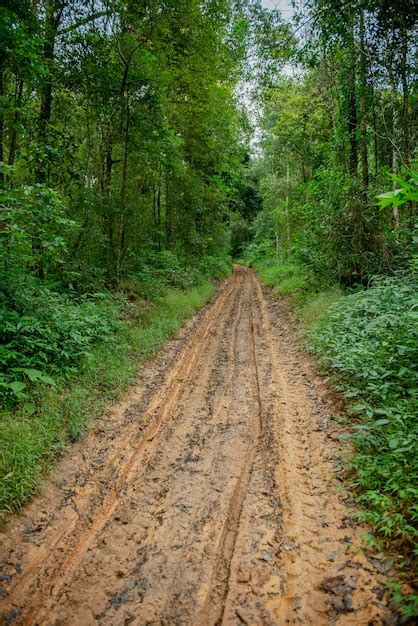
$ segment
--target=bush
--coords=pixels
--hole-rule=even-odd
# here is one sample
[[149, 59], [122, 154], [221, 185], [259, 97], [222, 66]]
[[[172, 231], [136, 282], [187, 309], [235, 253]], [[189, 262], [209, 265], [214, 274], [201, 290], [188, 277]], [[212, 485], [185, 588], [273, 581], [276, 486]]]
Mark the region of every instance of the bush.
[[67, 377], [75, 373], [90, 357], [90, 350], [93, 344], [113, 334], [117, 328], [119, 308], [117, 299], [108, 293], [101, 293], [73, 300], [68, 296], [55, 293], [34, 279], [25, 281], [22, 286], [14, 277], [13, 281], [5, 282], [0, 292], [0, 364], [2, 372], [0, 376], [0, 402], [8, 407], [19, 400], [28, 400], [31, 387], [41, 384], [54, 385], [54, 376], [59, 375]]
[[166, 286], [178, 287], [182, 289], [186, 289], [191, 287], [200, 283], [202, 278], [197, 270], [187, 266], [181, 262], [175, 253], [166, 250], [161, 252], [148, 255], [141, 263], [139, 269], [130, 277], [137, 282], [138, 295], [145, 300], [155, 300], [163, 296]]
[[202, 258], [199, 264], [199, 268], [204, 277], [221, 278], [226, 277], [230, 273], [231, 269], [231, 263], [229, 258], [222, 257], [218, 256], [213, 256], [207, 255]]
[[339, 299], [311, 333], [313, 346], [322, 363], [332, 371], [335, 383], [352, 402], [350, 412], [357, 417], [353, 439], [357, 451], [350, 464], [354, 472], [353, 481], [359, 491], [359, 501], [364, 505], [363, 520], [374, 525], [378, 533], [386, 537], [394, 537], [411, 546], [417, 535], [416, 524], [418, 516], [418, 481], [416, 403], [418, 354], [417, 299], [414, 278], [404, 277], [376, 280], [370, 288]]

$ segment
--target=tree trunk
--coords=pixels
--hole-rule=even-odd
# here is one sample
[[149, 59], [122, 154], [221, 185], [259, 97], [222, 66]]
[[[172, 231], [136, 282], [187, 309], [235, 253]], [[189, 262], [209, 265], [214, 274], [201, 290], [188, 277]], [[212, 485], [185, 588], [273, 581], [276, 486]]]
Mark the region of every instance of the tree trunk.
[[378, 156], [378, 144], [377, 125], [376, 106], [375, 99], [376, 95], [375, 91], [372, 85], [372, 114], [373, 136], [373, 140], [374, 162], [374, 175], [377, 180], [378, 172], [379, 159]]
[[129, 136], [130, 113], [129, 100], [128, 95], [126, 98], [126, 115], [125, 122], [124, 145], [124, 151], [122, 163], [121, 178], [120, 201], [119, 231], [117, 257], [118, 258], [117, 269], [117, 280], [119, 281], [121, 276], [122, 266], [125, 255], [125, 229], [126, 207], [126, 190], [127, 172], [128, 158]]
[[[2, 105], [0, 108], [0, 164], [4, 164], [4, 109]], [[0, 59], [0, 101], [2, 101], [4, 97], [4, 64], [3, 59]], [[0, 172], [0, 186], [4, 185], [5, 178], [4, 173]]]
[[358, 162], [357, 129], [356, 87], [356, 62], [354, 44], [354, 34], [353, 36], [352, 49], [350, 52], [350, 66], [347, 79], [348, 97], [348, 129], [350, 146], [349, 163], [349, 171], [353, 177], [357, 176]]
[[114, 220], [111, 209], [110, 202], [110, 196], [112, 172], [114, 161], [112, 158], [112, 141], [110, 137], [106, 135], [102, 166], [103, 176], [102, 186], [103, 194], [103, 228], [107, 243], [107, 260], [106, 277], [108, 286], [113, 286], [114, 282], [114, 272], [116, 259], [114, 241]]
[[10, 133], [10, 143], [9, 148], [8, 163], [11, 167], [14, 165], [16, 153], [17, 145], [17, 125], [20, 119], [20, 110], [22, 102], [23, 88], [24, 83], [22, 79], [17, 79], [16, 89], [15, 104], [15, 111], [13, 119], [13, 122]]
[[[47, 142], [47, 134], [51, 116], [53, 95], [52, 78], [55, 42], [58, 30], [65, 4], [65, 0], [47, 0], [46, 5], [45, 30], [45, 36], [43, 54], [43, 59], [46, 70], [46, 75], [41, 89], [40, 96], [41, 101], [38, 119], [38, 141], [41, 146]], [[38, 183], [45, 183], [47, 179], [48, 161], [39, 156], [35, 171], [36, 179]]]
[[405, 165], [409, 166], [411, 155], [409, 129], [410, 126], [409, 121], [409, 92], [407, 76], [407, 65], [408, 39], [407, 30], [405, 24], [403, 24], [402, 33], [401, 59], [400, 70], [402, 85], [403, 97], [402, 120], [403, 147], [404, 155]]
[[[394, 59], [394, 49], [396, 40], [393, 32], [392, 48], [389, 60], [389, 75], [391, 87], [391, 97], [392, 119], [392, 173], [397, 175], [398, 169], [398, 149], [397, 145], [398, 137], [398, 94], [395, 76]], [[393, 217], [395, 230], [398, 231], [400, 227], [399, 207], [393, 207]], [[393, 186], [394, 191], [397, 187], [396, 182], [394, 180]]]
[[168, 179], [168, 174], [166, 174], [165, 206], [166, 210], [166, 219], [165, 223], [166, 237], [166, 247], [169, 248], [171, 247], [172, 239], [172, 209], [170, 193], [170, 187]]
[[359, 68], [360, 90], [360, 111], [361, 115], [360, 124], [360, 147], [361, 163], [362, 181], [363, 193], [366, 203], [368, 194], [369, 178], [368, 153], [367, 140], [367, 71], [366, 60], [365, 37], [364, 16], [364, 12], [360, 11], [360, 55]]
[[287, 160], [286, 181], [286, 195], [285, 212], [286, 228], [287, 240], [289, 246], [290, 244], [290, 235], [289, 212], [289, 202], [290, 180], [290, 169], [289, 160]]

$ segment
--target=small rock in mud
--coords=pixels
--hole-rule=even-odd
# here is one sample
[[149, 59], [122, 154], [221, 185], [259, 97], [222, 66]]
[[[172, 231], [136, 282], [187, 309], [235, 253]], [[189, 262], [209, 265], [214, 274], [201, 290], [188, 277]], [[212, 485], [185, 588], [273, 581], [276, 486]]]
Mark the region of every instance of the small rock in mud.
[[25, 534], [29, 534], [41, 531], [42, 529], [43, 528], [39, 525], [35, 527], [29, 524], [23, 527], [23, 531], [21, 531]]
[[123, 604], [127, 603], [129, 599], [127, 594], [123, 592], [121, 594], [114, 596], [111, 598], [111, 602], [115, 609], [118, 610]]
[[285, 551], [290, 551], [294, 550], [298, 547], [298, 543], [293, 541], [288, 540], [284, 540], [281, 545], [282, 549], [287, 550]]
[[320, 588], [332, 596], [330, 603], [337, 614], [342, 613], [347, 613], [353, 611], [352, 601], [351, 597], [352, 591], [356, 588], [357, 584], [355, 580], [347, 578], [343, 576], [336, 576], [327, 579], [321, 583]]
[[11, 576], [7, 574], [0, 574], [0, 581], [9, 581], [11, 580]]
[[385, 574], [389, 573], [392, 568], [394, 564], [394, 560], [390, 558], [382, 560], [382, 555], [370, 555], [366, 553], [366, 557], [368, 560], [380, 574]]
[[378, 600], [382, 600], [384, 596], [384, 589], [381, 587], [374, 587], [372, 590], [375, 594]]
[[14, 622], [14, 620], [18, 617], [20, 613], [20, 609], [16, 607], [14, 607], [6, 614], [4, 620], [6, 625], [8, 625]]

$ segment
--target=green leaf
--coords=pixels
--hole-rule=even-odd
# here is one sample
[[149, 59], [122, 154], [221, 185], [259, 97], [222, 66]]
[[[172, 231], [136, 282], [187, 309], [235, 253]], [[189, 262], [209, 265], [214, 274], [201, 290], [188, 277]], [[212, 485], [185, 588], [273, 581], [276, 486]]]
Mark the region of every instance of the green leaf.
[[56, 385], [56, 382], [49, 376], [42, 374], [38, 379], [47, 384], [54, 386]]
[[25, 403], [23, 408], [28, 415], [31, 415], [35, 413], [36, 409], [36, 405], [33, 403]]
[[377, 195], [376, 197], [379, 199], [392, 199], [396, 194], [400, 192], [399, 188], [395, 190], [391, 191]]
[[23, 391], [26, 387], [27, 386], [25, 382], [19, 381], [13, 381], [13, 382], [9, 384], [9, 388], [17, 395]]
[[29, 379], [33, 382], [40, 379], [43, 373], [39, 370], [34, 369], [30, 368], [24, 368], [22, 371], [27, 375]]

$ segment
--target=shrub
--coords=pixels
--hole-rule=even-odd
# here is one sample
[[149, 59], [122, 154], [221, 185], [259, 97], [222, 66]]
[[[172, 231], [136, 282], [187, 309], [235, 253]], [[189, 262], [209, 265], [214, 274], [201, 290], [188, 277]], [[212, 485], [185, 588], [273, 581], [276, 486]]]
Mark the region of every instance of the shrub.
[[364, 506], [362, 519], [374, 525], [378, 533], [386, 537], [394, 537], [409, 545], [417, 536], [416, 523], [418, 516], [418, 465], [416, 452], [417, 436], [416, 409], [418, 347], [418, 303], [414, 278], [404, 276], [396, 278], [375, 280], [371, 288], [353, 293], [338, 300], [311, 333], [313, 346], [323, 364], [332, 371], [336, 384], [352, 402], [350, 412], [359, 418], [354, 427], [353, 441], [357, 452], [352, 460], [353, 480], [359, 492], [359, 500]]
[[227, 276], [231, 270], [231, 263], [229, 258], [222, 257], [218, 256], [214, 256], [206, 255], [201, 260], [199, 264], [199, 268], [201, 272], [205, 277], [220, 278]]
[[118, 301], [108, 293], [99, 293], [73, 300], [69, 296], [56, 293], [38, 283], [35, 279], [26, 281], [20, 285], [15, 276], [13, 281], [5, 282], [0, 291], [0, 364], [2, 372], [0, 376], [0, 402], [6, 405], [14, 404], [18, 400], [27, 400], [31, 386], [41, 384], [54, 385], [54, 375], [68, 376], [75, 373], [90, 356], [90, 349], [94, 343], [113, 334], [118, 324], [117, 319], [119, 311]]

